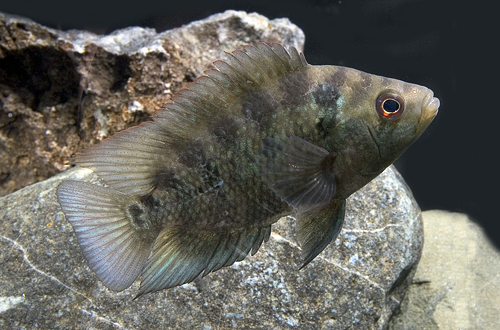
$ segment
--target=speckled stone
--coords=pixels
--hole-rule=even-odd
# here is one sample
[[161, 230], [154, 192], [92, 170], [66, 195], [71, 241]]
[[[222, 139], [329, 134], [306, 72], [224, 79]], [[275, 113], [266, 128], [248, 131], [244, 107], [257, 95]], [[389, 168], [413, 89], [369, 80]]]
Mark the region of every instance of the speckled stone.
[[500, 253], [489, 240], [483, 229], [464, 214], [435, 210], [423, 212], [424, 233], [425, 241], [421, 259], [414, 277], [402, 304], [400, 312], [391, 320], [390, 330], [451, 330], [500, 329]]
[[227, 11], [176, 29], [159, 33], [149, 28], [131, 27], [113, 32], [105, 36], [83, 31], [61, 31], [48, 28], [24, 18], [10, 16], [0, 13], [0, 197], [30, 184], [43, 180], [68, 168], [70, 157], [81, 148], [97, 142], [116, 132], [150, 119], [150, 114], [157, 110], [182, 88], [202, 74], [213, 61], [225, 58], [225, 53], [259, 41], [280, 43], [287, 47], [294, 46], [301, 51], [305, 40], [303, 32], [286, 18], [270, 20], [258, 14], [233, 11]]
[[293, 218], [283, 218], [275, 225], [270, 239], [256, 255], [183, 286], [133, 299], [138, 289], [139, 283], [120, 293], [109, 292], [97, 279], [88, 267], [79, 247], [75, 235], [56, 201], [55, 188], [63, 179], [70, 179], [98, 181], [90, 170], [75, 168], [44, 181], [25, 188], [0, 199], [0, 265], [0, 328], [87, 329], [348, 329], [386, 329], [391, 316], [398, 307], [411, 280], [420, 255], [423, 241], [421, 213], [408, 188], [396, 170], [391, 166], [376, 179], [349, 198], [345, 224], [340, 236], [303, 270], [298, 270], [301, 261], [300, 250], [295, 239]]

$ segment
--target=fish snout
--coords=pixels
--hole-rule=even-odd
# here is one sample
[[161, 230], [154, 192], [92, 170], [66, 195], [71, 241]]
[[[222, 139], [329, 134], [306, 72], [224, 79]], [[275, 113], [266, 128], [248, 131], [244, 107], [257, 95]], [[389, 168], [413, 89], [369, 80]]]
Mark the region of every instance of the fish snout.
[[434, 97], [434, 94], [431, 90], [426, 96], [423, 101], [422, 106], [422, 116], [425, 121], [430, 120], [431, 120], [437, 115], [440, 104], [440, 100], [436, 97]]
[[421, 111], [421, 115], [419, 119], [417, 128], [418, 136], [426, 129], [435, 117], [437, 115], [440, 104], [440, 100], [436, 97], [434, 97], [434, 92], [430, 91], [423, 99]]

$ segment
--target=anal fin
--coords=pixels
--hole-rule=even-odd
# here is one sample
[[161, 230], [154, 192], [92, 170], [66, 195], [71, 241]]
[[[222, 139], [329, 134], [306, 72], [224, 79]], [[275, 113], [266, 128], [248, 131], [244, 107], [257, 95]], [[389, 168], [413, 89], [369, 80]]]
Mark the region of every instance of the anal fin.
[[301, 268], [305, 267], [311, 261], [331, 242], [336, 239], [341, 230], [345, 213], [345, 199], [334, 199], [327, 207], [317, 210], [300, 214], [297, 215], [297, 222], [296, 233], [304, 255], [304, 260]]
[[151, 226], [144, 226], [144, 222], [133, 224], [127, 213], [126, 208], [131, 205], [138, 205], [134, 199], [109, 187], [104, 187], [85, 182], [67, 180], [62, 182], [57, 189], [58, 200], [67, 218], [73, 227], [84, 255], [90, 267], [94, 271], [105, 286], [112, 290], [121, 291], [129, 287], [141, 272], [151, 250], [154, 239], [157, 234]]
[[144, 294], [184, 284], [192, 281], [200, 275], [204, 276], [223, 267], [232, 265], [234, 262], [243, 260], [250, 252], [254, 254], [260, 245], [269, 238], [271, 227], [267, 227], [233, 230], [226, 228], [200, 230], [195, 228], [188, 229], [178, 226], [172, 226], [164, 229], [160, 234], [155, 242], [152, 253], [144, 269], [142, 282], [138, 297]]

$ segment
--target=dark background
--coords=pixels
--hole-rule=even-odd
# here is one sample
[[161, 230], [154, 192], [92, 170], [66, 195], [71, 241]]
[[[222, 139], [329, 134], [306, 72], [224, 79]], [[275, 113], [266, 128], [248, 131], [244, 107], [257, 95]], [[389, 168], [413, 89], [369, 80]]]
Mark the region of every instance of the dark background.
[[498, 65], [499, 29], [495, 1], [488, 7], [479, 2], [438, 0], [301, 1], [297, 0], [281, 1], [261, 0], [226, 1], [222, 0], [202, 1], [177, 1], [125, 0], [114, 3], [90, 0], [86, 1], [12, 1], [0, 5], [0, 11], [27, 17], [44, 25], [59, 29], [84, 29], [103, 34], [129, 26], [153, 27], [158, 31], [173, 28], [227, 9], [235, 9], [261, 13], [269, 18], [287, 17], [304, 31], [306, 36], [305, 53], [308, 63], [342, 65], [427, 86], [441, 99], [440, 113], [425, 133], [396, 164], [411, 188], [422, 209], [441, 209], [466, 213], [483, 226], [500, 249], [500, 218], [497, 214], [498, 192], [499, 141], [498, 133], [500, 92]]

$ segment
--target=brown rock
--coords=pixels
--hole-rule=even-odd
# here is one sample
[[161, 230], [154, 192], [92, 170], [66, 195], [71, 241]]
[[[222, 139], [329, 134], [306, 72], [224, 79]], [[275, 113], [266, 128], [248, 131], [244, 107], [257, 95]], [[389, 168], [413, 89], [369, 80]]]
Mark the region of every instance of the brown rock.
[[261, 41], [278, 43], [303, 49], [304, 33], [286, 19], [269, 20], [261, 15], [232, 11], [228, 11], [177, 29], [159, 33], [151, 29], [133, 27], [116, 31], [104, 37], [83, 31], [60, 31], [47, 28], [27, 19], [0, 14], [0, 197], [27, 185], [47, 178], [69, 167], [69, 158], [84, 146], [95, 143], [116, 132], [146, 120], [178, 91], [201, 74], [215, 60], [224, 58], [224, 51], [230, 51]]

